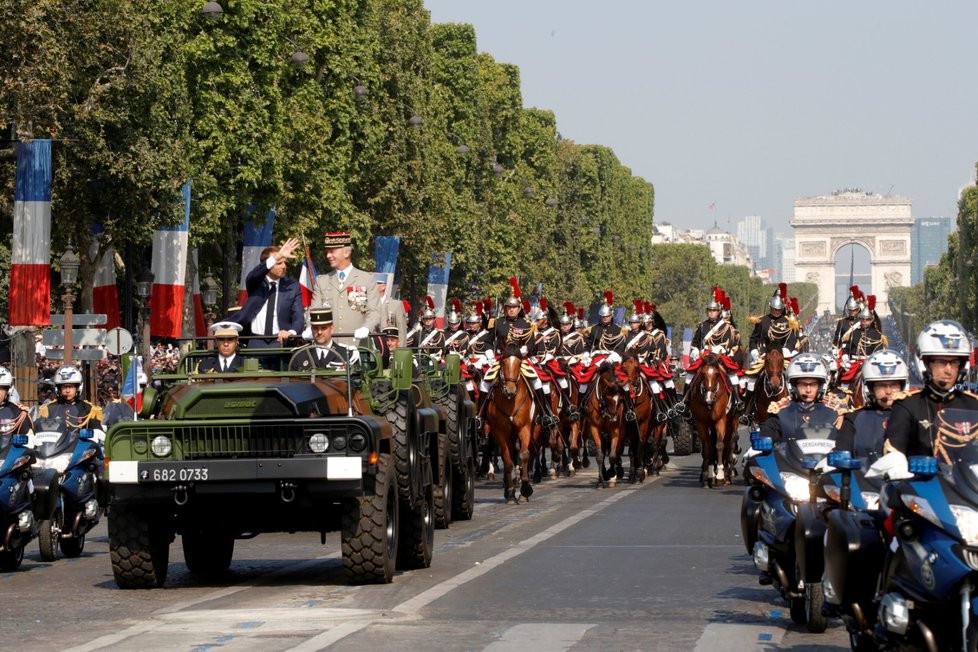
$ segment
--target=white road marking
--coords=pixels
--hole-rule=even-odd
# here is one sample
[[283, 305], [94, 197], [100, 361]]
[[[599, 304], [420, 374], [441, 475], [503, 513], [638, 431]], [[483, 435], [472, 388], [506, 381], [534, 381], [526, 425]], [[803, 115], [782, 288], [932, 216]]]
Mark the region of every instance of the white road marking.
[[563, 623], [529, 623], [514, 626], [506, 630], [500, 639], [485, 647], [483, 652], [506, 652], [519, 649], [537, 649], [555, 652], [561, 652], [567, 650], [580, 640], [595, 625], [591, 624]]
[[786, 631], [773, 622], [766, 625], [722, 623], [713, 623], [708, 625], [697, 642], [694, 652], [715, 652], [720, 649], [726, 652], [751, 652], [775, 649], [779, 647]]

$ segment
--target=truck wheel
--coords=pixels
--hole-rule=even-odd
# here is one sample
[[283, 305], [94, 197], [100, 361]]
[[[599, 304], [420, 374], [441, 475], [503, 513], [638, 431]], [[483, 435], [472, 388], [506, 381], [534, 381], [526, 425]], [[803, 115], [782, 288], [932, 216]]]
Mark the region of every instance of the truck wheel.
[[827, 626], [827, 619], [822, 612], [822, 607], [824, 603], [824, 594], [821, 582], [814, 583], [806, 583], [804, 591], [804, 599], [806, 611], [807, 625], [807, 630], [812, 633], [821, 633], [825, 631]]
[[454, 480], [453, 465], [447, 443], [439, 443], [439, 456], [443, 461], [443, 471], [441, 475], [439, 484], [433, 487], [433, 499], [434, 521], [436, 529], [445, 529], [449, 527], [452, 519]]
[[689, 423], [684, 419], [680, 419], [674, 432], [673, 442], [674, 454], [678, 456], [685, 456], [690, 455], [693, 451], [693, 435]]
[[471, 519], [474, 512], [474, 501], [476, 468], [474, 460], [469, 457], [464, 463], [460, 470], [453, 475], [453, 496], [452, 515], [453, 519], [461, 521]]
[[447, 425], [446, 429], [450, 448], [450, 458], [453, 464], [457, 466], [463, 463], [460, 457], [463, 443], [460, 440], [463, 435], [459, 430], [459, 422], [458, 418], [459, 408], [458, 396], [452, 391], [445, 400], [437, 402], [439, 405], [445, 408], [447, 416]]
[[85, 534], [68, 539], [60, 539], [60, 548], [63, 555], [67, 558], [75, 558], [80, 556], [84, 550], [85, 542]]
[[380, 454], [374, 489], [361, 497], [344, 500], [341, 528], [341, 545], [343, 564], [349, 581], [358, 584], [379, 584], [392, 582], [398, 554], [399, 520], [397, 492], [390, 454]]
[[235, 539], [232, 534], [228, 531], [193, 528], [183, 532], [181, 536], [185, 562], [190, 573], [201, 578], [212, 579], [217, 579], [226, 574], [232, 560]]
[[23, 559], [25, 546], [21, 545], [12, 551], [8, 551], [0, 552], [0, 572], [11, 572], [17, 570], [21, 565]]
[[113, 505], [108, 517], [108, 528], [110, 548], [110, 558], [114, 576], [118, 587], [125, 589], [148, 588], [160, 587], [164, 584], [167, 572], [170, 537], [161, 524], [152, 521], [144, 511]]
[[59, 506], [53, 513], [50, 519], [41, 520], [39, 524], [38, 539], [40, 555], [41, 559], [46, 562], [51, 562], [56, 560], [59, 540], [63, 525], [63, 511]]
[[423, 492], [423, 499], [415, 510], [408, 502], [400, 501], [402, 527], [399, 540], [400, 547], [397, 559], [397, 567], [401, 569], [429, 568], [432, 558], [434, 530], [433, 507], [433, 495], [432, 486], [429, 481], [425, 486]]
[[418, 454], [416, 438], [411, 435], [408, 419], [408, 406], [405, 399], [401, 398], [395, 404], [393, 408], [383, 415], [392, 427], [393, 436], [391, 441], [398, 495], [401, 500], [410, 502], [412, 498], [413, 475], [418, 464]]

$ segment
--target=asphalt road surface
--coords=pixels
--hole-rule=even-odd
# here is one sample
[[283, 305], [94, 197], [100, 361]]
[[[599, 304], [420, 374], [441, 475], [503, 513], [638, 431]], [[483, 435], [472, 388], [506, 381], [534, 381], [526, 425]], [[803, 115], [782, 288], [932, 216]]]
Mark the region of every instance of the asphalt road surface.
[[321, 547], [317, 534], [267, 535], [236, 543], [234, 560], [226, 581], [201, 586], [187, 574], [178, 539], [171, 547], [170, 571], [164, 589], [122, 592], [112, 578], [104, 520], [93, 533], [81, 558], [43, 563], [33, 542], [19, 571], [0, 575], [0, 588], [6, 596], [0, 628], [2, 648], [28, 650], [297, 650], [489, 650], [775, 650], [848, 650], [847, 636], [840, 622], [833, 622], [825, 633], [813, 636], [789, 620], [787, 607], [770, 587], [760, 587], [739, 533], [740, 484], [708, 490], [697, 484], [699, 456], [674, 459], [662, 475], [643, 484], [596, 490], [594, 465], [575, 477], [542, 481], [528, 504], [504, 505], [500, 482], [479, 482], [475, 518], [436, 532], [432, 568], [400, 573], [386, 586], [350, 586], [345, 582], [335, 534]]

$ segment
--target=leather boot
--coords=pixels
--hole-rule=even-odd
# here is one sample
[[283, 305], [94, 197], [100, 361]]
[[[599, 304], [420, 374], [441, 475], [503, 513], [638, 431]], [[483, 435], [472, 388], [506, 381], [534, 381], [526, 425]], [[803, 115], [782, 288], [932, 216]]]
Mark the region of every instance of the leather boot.
[[550, 402], [550, 397], [541, 389], [534, 390], [541, 409], [539, 423], [546, 428], [553, 428], [557, 426], [559, 422], [556, 416], [554, 416]]

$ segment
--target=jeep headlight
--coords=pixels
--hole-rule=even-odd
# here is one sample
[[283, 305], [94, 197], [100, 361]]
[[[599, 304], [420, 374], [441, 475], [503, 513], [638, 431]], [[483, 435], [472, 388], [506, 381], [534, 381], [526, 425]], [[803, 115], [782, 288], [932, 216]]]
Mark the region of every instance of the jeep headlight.
[[349, 439], [349, 446], [353, 451], [358, 453], [362, 451], [366, 448], [367, 442], [366, 438], [363, 434], [359, 433], [354, 433]]
[[312, 452], [318, 454], [326, 452], [329, 444], [327, 436], [322, 433], [315, 433], [309, 437], [309, 447]]
[[808, 501], [810, 497], [810, 487], [808, 479], [794, 473], [786, 472], [782, 472], [780, 475], [786, 491], [790, 498], [796, 501], [803, 502]]
[[962, 505], [951, 504], [949, 507], [955, 519], [956, 525], [960, 533], [966, 544], [973, 546], [978, 545], [978, 511], [970, 507]]
[[154, 455], [158, 457], [165, 457], [171, 454], [172, 446], [170, 439], [164, 435], [159, 435], [152, 440], [151, 445], [151, 449]]

